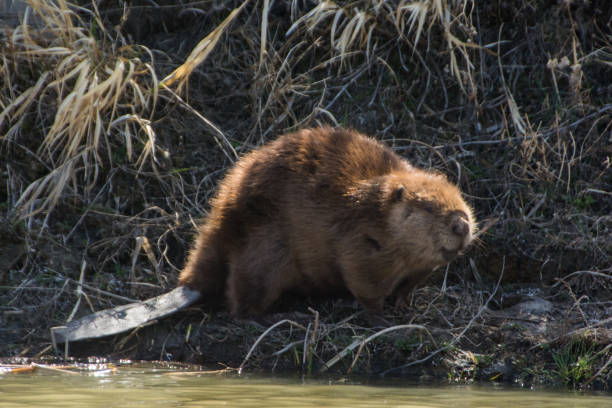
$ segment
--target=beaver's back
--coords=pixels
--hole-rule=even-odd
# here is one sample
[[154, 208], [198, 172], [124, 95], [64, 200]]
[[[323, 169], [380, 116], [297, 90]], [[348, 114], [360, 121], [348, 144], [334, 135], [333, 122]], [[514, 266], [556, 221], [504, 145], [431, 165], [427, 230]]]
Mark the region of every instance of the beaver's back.
[[349, 187], [360, 181], [411, 168], [408, 164], [381, 143], [353, 131], [345, 129], [321, 128], [317, 129], [307, 129], [283, 136], [257, 150], [253, 151], [240, 160], [220, 186], [219, 200], [226, 198], [233, 204], [234, 195], [244, 197], [266, 197], [273, 201], [283, 196], [286, 191], [295, 192], [299, 190], [314, 196], [321, 202], [341, 199]]

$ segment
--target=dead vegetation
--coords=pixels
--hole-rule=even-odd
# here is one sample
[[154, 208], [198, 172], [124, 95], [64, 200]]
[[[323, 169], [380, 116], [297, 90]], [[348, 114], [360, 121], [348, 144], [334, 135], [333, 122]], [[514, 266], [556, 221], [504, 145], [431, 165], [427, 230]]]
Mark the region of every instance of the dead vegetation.
[[[245, 152], [287, 130], [322, 124], [349, 126], [378, 137], [419, 166], [439, 168], [460, 184], [482, 220], [499, 219], [482, 239], [485, 244], [450, 266], [446, 274], [415, 293], [411, 311], [389, 310], [389, 321], [401, 328], [383, 333], [355, 322], [352, 311], [326, 304], [315, 314], [286, 322], [270, 331], [252, 352], [248, 350], [266, 328], [228, 321], [222, 312], [210, 327], [232, 339], [236, 366], [249, 354], [245, 367], [266, 366], [278, 356], [291, 354], [300, 367], [326, 367], [336, 355], [346, 373], [373, 364], [372, 373], [436, 360], [453, 379], [529, 378], [507, 374], [507, 367], [521, 367], [520, 356], [538, 357], [530, 378], [545, 378], [571, 338], [581, 335], [593, 345], [592, 373], [575, 383], [609, 387], [612, 296], [612, 87], [612, 15], [606, 1], [507, 1], [482, 4], [469, 1], [316, 1], [150, 2], [78, 3], [28, 0], [29, 9], [21, 24], [1, 27], [0, 41], [0, 299], [2, 355], [39, 355], [50, 352], [47, 328], [86, 313], [163, 292], [174, 285], [198, 218], [206, 214], [207, 202], [224, 170]], [[538, 318], [515, 322], [507, 312], [535, 292], [555, 307]], [[184, 358], [201, 359], [219, 337], [200, 323], [197, 349]], [[505, 276], [499, 288], [494, 289], [502, 268]], [[516, 325], [527, 325], [517, 336]], [[133, 334], [120, 345], [140, 337]]]

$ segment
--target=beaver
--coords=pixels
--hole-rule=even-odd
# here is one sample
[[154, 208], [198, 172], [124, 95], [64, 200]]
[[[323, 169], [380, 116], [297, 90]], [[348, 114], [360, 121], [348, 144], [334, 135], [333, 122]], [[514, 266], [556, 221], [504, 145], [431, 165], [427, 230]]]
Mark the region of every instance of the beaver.
[[179, 278], [179, 284], [200, 292], [205, 299], [223, 295], [232, 314], [242, 316], [263, 314], [286, 290], [317, 294], [347, 289], [370, 314], [380, 316], [385, 298], [395, 293], [404, 296], [431, 272], [461, 254], [471, 242], [476, 229], [473, 213], [456, 186], [441, 173], [415, 168], [382, 143], [353, 130], [324, 127], [302, 130], [281, 136], [242, 157], [220, 183], [208, 216], [199, 228], [197, 238]]

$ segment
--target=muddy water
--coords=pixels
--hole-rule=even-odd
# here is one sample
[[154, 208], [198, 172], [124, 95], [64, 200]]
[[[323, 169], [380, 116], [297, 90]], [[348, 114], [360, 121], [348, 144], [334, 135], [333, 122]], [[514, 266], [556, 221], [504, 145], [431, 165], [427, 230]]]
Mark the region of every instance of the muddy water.
[[535, 391], [489, 386], [420, 386], [397, 383], [377, 383], [373, 385], [362, 385], [331, 380], [303, 381], [278, 378], [254, 378], [249, 376], [221, 375], [190, 375], [171, 373], [167, 370], [131, 367], [114, 371], [106, 370], [74, 374], [49, 372], [43, 369], [31, 374], [0, 374], [0, 407], [59, 407], [66, 408], [105, 407], [217, 407], [221, 406], [240, 407], [464, 407], [527, 407], [531, 408], [612, 407], [612, 395], [591, 393], [583, 394], [566, 391], [549, 392]]

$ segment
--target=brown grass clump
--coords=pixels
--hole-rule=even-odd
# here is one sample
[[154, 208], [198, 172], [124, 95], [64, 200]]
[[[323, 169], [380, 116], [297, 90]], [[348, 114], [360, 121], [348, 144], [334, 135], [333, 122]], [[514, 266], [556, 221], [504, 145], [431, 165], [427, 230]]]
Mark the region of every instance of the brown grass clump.
[[[473, 80], [473, 66], [469, 49], [475, 47], [473, 37], [476, 32], [469, 15], [471, 13], [466, 2], [450, 2], [445, 0], [433, 1], [375, 1], [350, 1], [340, 5], [331, 1], [323, 1], [294, 22], [285, 35], [289, 35], [294, 31], [301, 28], [311, 32], [316, 31], [328, 33], [332, 58], [339, 57], [341, 69], [345, 59], [365, 51], [366, 60], [370, 63], [376, 58], [380, 58], [378, 47], [383, 47], [389, 44], [379, 44], [380, 39], [397, 37], [397, 50], [402, 58], [410, 58], [410, 55], [403, 55], [405, 46], [412, 54], [420, 54], [422, 49], [437, 45], [431, 37], [439, 35], [449, 57], [444, 67], [454, 76], [462, 90], [467, 91], [463, 84], [468, 82], [470, 91], [474, 91]], [[423, 36], [426, 44], [418, 43]], [[423, 68], [429, 70], [425, 62]]]
[[[497, 220], [481, 238], [483, 243], [415, 293], [411, 310], [388, 310], [388, 319], [398, 328], [382, 333], [363, 324], [347, 305], [303, 300], [284, 309], [267, 323], [283, 322], [269, 331], [255, 324], [228, 325], [225, 315], [201, 308], [179, 317], [175, 358], [204, 359], [202, 350], [215, 349], [220, 360], [250, 367], [294, 361], [315, 371], [338, 355], [333, 367], [352, 372], [411, 372], [434, 361], [455, 378], [510, 378], [524, 357], [536, 370], [520, 376], [520, 381], [546, 377], [571, 336], [582, 336], [594, 352], [592, 378], [578, 380], [578, 386], [609, 384], [610, 307], [612, 250], [612, 69], [611, 10], [607, 0], [549, 2], [515, 0], [499, 2], [431, 0], [275, 1], [190, 2], [121, 2], [87, 3], [29, 0], [30, 12], [21, 24], [0, 29], [0, 271], [1, 355], [47, 353], [47, 328], [88, 312], [161, 293], [174, 285], [198, 218], [206, 214], [208, 200], [222, 174], [242, 154], [284, 132], [321, 124], [349, 126], [383, 140], [418, 166], [438, 169], [456, 181], [474, 206], [478, 220]], [[516, 307], [536, 296], [553, 304], [553, 309], [542, 315], [517, 318]], [[125, 355], [138, 352], [138, 330], [112, 344]], [[286, 315], [296, 309], [307, 315]], [[310, 304], [320, 313], [305, 312]]]
[[[157, 140], [150, 121], [157, 99], [157, 79], [153, 65], [153, 54], [145, 47], [129, 43], [116, 32], [106, 29], [96, 9], [86, 10], [62, 0], [54, 2], [31, 0], [23, 22], [6, 38], [7, 42], [3, 47], [3, 71], [6, 75], [2, 91], [2, 110], [0, 117], [3, 144], [11, 149], [19, 147], [25, 137], [33, 151], [26, 151], [31, 160], [38, 160], [45, 168], [40, 176], [22, 191], [14, 206], [23, 216], [52, 211], [67, 188], [71, 188], [73, 195], [86, 195], [97, 187], [102, 166], [117, 163], [116, 154], [125, 155], [129, 162], [136, 162], [140, 168], [148, 159], [156, 160]], [[36, 133], [40, 140], [33, 143], [29, 139], [31, 133]], [[27, 79], [32, 76], [39, 76], [31, 87]]]

